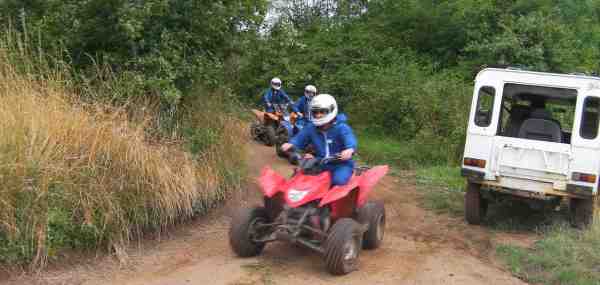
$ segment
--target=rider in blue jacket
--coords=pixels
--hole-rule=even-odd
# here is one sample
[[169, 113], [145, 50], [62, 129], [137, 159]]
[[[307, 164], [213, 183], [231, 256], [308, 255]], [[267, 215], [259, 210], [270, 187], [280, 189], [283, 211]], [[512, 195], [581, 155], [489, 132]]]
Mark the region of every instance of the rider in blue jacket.
[[266, 112], [275, 112], [273, 104], [281, 104], [286, 103], [291, 105], [292, 101], [288, 95], [281, 89], [282, 85], [282, 81], [276, 77], [271, 80], [271, 87], [265, 93], [263, 97], [263, 101]]
[[[349, 125], [346, 124], [346, 116], [343, 114], [338, 114], [338, 109], [336, 101], [331, 95], [325, 94], [321, 94], [314, 97], [310, 102], [311, 124], [304, 128], [287, 143], [282, 145], [282, 150], [287, 151], [294, 147], [300, 149], [304, 149], [308, 144], [312, 144], [316, 152], [317, 158], [323, 158], [335, 156], [339, 156], [342, 162], [333, 164], [326, 164], [325, 169], [331, 172], [332, 181], [332, 185], [343, 185], [347, 183], [351, 177], [353, 172], [354, 164], [352, 157], [357, 147], [357, 141]], [[311, 157], [308, 153], [306, 156]]]
[[313, 85], [307, 85], [305, 88], [304, 92], [304, 96], [300, 97], [294, 104], [292, 108], [293, 112], [299, 113], [304, 120], [309, 121], [310, 119], [310, 103], [313, 97], [317, 94], [317, 90], [315, 86]]

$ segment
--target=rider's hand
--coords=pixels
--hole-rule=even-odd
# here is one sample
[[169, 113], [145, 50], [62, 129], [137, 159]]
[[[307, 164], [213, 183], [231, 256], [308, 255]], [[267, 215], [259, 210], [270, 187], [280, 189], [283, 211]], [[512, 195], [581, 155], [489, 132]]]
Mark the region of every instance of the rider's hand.
[[281, 147], [281, 150], [285, 152], [286, 152], [292, 148], [293, 148], [293, 144], [288, 143], [284, 143]]
[[354, 152], [354, 149], [351, 148], [343, 150], [340, 154], [340, 159], [345, 161], [351, 159]]
[[305, 153], [304, 155], [304, 159], [311, 159], [315, 157], [310, 153]]

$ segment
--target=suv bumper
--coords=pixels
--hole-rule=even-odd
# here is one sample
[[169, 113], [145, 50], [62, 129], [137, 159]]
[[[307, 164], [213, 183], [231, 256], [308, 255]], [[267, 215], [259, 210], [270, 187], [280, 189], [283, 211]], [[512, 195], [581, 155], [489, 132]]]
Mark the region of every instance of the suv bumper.
[[483, 181], [485, 174], [484, 172], [471, 169], [463, 168], [461, 168], [461, 176], [465, 177], [471, 181], [475, 182], [479, 182]]

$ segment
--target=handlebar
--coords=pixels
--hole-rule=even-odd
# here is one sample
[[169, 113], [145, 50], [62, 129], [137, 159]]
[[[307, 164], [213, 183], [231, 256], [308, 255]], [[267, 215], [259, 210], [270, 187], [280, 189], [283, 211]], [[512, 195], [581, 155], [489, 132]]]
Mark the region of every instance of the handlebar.
[[323, 167], [327, 164], [333, 164], [340, 163], [344, 161], [338, 153], [338, 155], [322, 158], [305, 158], [304, 155], [295, 149], [288, 150], [288, 152], [292, 161], [297, 161], [300, 168], [306, 173], [317, 173], [321, 172]]
[[286, 113], [288, 112], [288, 108], [290, 104], [286, 103], [278, 103], [280, 104], [273, 103], [272, 105], [276, 112]]
[[344, 161], [341, 159], [341, 155], [338, 154], [333, 156], [322, 158], [319, 163], [320, 165], [324, 165], [329, 163], [332, 164], [338, 163]]

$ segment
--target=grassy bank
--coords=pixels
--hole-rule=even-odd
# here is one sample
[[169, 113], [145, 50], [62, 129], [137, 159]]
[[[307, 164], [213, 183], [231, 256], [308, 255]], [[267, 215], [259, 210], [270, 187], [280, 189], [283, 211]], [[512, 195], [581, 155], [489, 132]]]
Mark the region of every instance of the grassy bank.
[[555, 284], [600, 284], [600, 225], [597, 224], [587, 231], [578, 231], [565, 224], [558, 224], [544, 229], [543, 238], [536, 242], [532, 248], [523, 248], [512, 245], [502, 245], [497, 248], [497, 252], [514, 275], [532, 283]]
[[401, 141], [393, 137], [381, 134], [370, 132], [359, 128], [355, 130], [359, 141], [359, 149], [358, 154], [360, 158], [368, 163], [374, 162], [391, 164], [398, 168], [409, 169], [413, 169], [444, 164], [449, 161], [453, 160], [454, 155], [446, 149], [440, 148], [440, 142], [428, 141], [425, 139], [421, 139], [406, 141]]
[[63, 249], [93, 250], [106, 249], [120, 257], [129, 242], [148, 232], [160, 233], [172, 225], [202, 213], [224, 199], [228, 191], [239, 188], [244, 174], [244, 123], [223, 112], [221, 100], [206, 98], [189, 103], [187, 109], [180, 110], [175, 126], [170, 126], [167, 132], [156, 132], [163, 122], [157, 115], [156, 106], [131, 102], [124, 107], [102, 104], [90, 99], [99, 97], [111, 98], [115, 94], [101, 94], [110, 91], [126, 91], [132, 87], [124, 80], [108, 80], [100, 86], [78, 85], [74, 81], [92, 82], [80, 78], [65, 66], [60, 67], [47, 65], [48, 61], [39, 60], [46, 55], [29, 53], [4, 41], [0, 50], [0, 197], [0, 262], [11, 264], [27, 264], [32, 268], [41, 268], [50, 260], [58, 257]]

